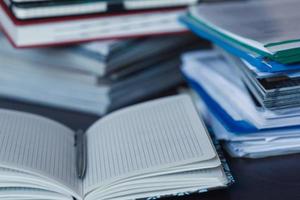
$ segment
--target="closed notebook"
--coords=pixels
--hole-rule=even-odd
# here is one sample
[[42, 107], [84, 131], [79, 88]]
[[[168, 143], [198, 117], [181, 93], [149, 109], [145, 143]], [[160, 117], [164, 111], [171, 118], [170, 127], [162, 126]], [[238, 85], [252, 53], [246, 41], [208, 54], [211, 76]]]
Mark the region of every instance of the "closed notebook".
[[118, 111], [103, 118], [91, 126], [85, 133], [87, 144], [87, 167], [84, 179], [79, 179], [76, 172], [76, 156], [75, 133], [68, 128], [54, 121], [38, 116], [14, 111], [4, 110], [0, 111], [0, 195], [0, 199], [52, 199], [58, 200], [85, 199], [89, 200], [98, 199], [135, 199], [204, 191], [215, 188], [225, 187], [229, 182], [209, 136], [190, 98], [184, 95], [180, 95], [141, 104]]
[[257, 53], [239, 45], [232, 41], [224, 40], [224, 38], [220, 37], [215, 33], [199, 23], [194, 19], [187, 15], [181, 17], [181, 21], [191, 30], [198, 35], [212, 42], [217, 46], [236, 56], [245, 60], [249, 63], [254, 67], [255, 67], [257, 71], [264, 73], [264, 72], [271, 73], [292, 71], [300, 69], [299, 63], [287, 64], [283, 64], [269, 59], [265, 59], [265, 57]]
[[75, 0], [63, 0], [59, 1], [55, 0], [6, 0], [7, 5], [9, 5], [11, 9], [15, 16], [19, 19], [25, 20], [37, 18], [53, 17], [57, 17], [75, 15], [93, 14], [100, 13], [114, 14], [128, 12], [139, 12], [155, 10], [162, 9], [166, 9], [179, 8], [187, 6], [196, 4], [199, 0], [171, 0], [173, 1], [165, 0], [154, 1], [152, 0]]
[[263, 0], [259, 1], [255, 1], [237, 2], [207, 5], [202, 5], [193, 7], [189, 10], [188, 17], [203, 27], [211, 31], [223, 40], [232, 42], [257, 54], [265, 58], [273, 60], [283, 64], [294, 63], [300, 61], [299, 57], [300, 49], [299, 37], [300, 29], [297, 25], [300, 18], [299, 11], [300, 2], [296, 0], [285, 0], [287, 1], [275, 0], [271, 1], [267, 0]]

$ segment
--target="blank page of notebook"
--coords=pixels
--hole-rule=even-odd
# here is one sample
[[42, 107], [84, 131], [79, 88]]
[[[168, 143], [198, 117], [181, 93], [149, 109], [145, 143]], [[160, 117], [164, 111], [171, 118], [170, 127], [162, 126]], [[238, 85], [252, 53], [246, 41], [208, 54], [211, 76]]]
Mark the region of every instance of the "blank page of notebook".
[[74, 140], [74, 133], [66, 127], [56, 122], [36, 115], [22, 113], [16, 111], [0, 110], [0, 167], [13, 169], [37, 175], [39, 177], [44, 177], [44, 179], [53, 180], [56, 184], [61, 185], [76, 194], [81, 194], [81, 182], [77, 179]]
[[171, 167], [207, 160], [214, 158], [216, 154], [202, 122], [198, 115], [190, 97], [183, 95], [179, 95], [149, 102], [123, 109], [112, 114], [95, 123], [87, 132], [88, 148], [88, 164], [86, 176], [84, 183], [84, 192], [87, 193], [112, 181], [138, 174], [162, 170]]

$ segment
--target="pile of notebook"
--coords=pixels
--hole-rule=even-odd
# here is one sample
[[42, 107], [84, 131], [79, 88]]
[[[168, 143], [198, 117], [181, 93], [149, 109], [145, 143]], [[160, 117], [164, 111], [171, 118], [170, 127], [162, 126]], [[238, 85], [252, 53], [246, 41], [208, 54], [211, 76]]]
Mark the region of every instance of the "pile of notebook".
[[188, 51], [194, 48], [199, 48], [202, 44], [197, 37], [190, 34], [162, 37], [152, 37], [140, 39], [116, 40], [88, 43], [74, 46], [54, 48], [30, 49], [15, 50], [2, 35], [0, 38], [0, 67], [1, 71], [0, 78], [0, 96], [12, 98], [24, 101], [100, 115], [125, 106], [159, 96], [168, 91], [176, 91], [177, 87], [183, 84], [183, 80], [180, 70], [180, 56], [183, 52]]
[[182, 14], [185, 6], [197, 4], [198, 0], [161, 0], [157, 1], [149, 0], [118, 0], [114, 1], [106, 0], [66, 0], [62, 1], [52, 0], [2, 0], [0, 3], [0, 22], [6, 34], [13, 44], [18, 47], [53, 45], [112, 38], [123, 38], [171, 33], [186, 32], [186, 30], [177, 20], [178, 16]]
[[260, 0], [262, 1], [255, 1], [208, 4], [192, 7], [182, 20], [192, 31], [214, 43], [217, 47], [211, 51], [190, 53], [183, 56], [183, 71], [187, 79], [200, 97], [200, 101], [204, 103], [207, 122], [212, 128], [217, 138], [224, 141], [229, 152], [232, 156], [261, 157], [283, 154], [300, 152], [300, 63], [300, 45], [299, 41], [300, 31], [300, 26], [297, 25], [300, 18], [298, 10], [300, 2], [295, 0], [279, 1]]

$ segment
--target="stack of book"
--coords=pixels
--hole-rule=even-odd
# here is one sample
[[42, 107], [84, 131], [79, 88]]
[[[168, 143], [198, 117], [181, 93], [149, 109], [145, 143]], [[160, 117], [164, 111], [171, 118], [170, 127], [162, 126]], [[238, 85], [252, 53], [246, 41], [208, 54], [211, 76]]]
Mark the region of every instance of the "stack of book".
[[299, 93], [300, 79], [300, 45], [299, 41], [300, 29], [297, 25], [300, 15], [297, 9], [300, 5], [299, 1], [292, 0], [282, 1], [271, 1], [263, 0], [261, 1], [233, 2], [225, 4], [221, 3], [192, 7], [182, 20], [189, 28], [200, 36], [209, 40], [217, 46], [214, 50], [206, 52], [197, 52], [186, 54], [183, 58], [183, 71], [190, 83], [200, 96], [205, 105], [207, 112], [207, 119], [217, 138], [225, 141], [226, 147], [232, 156], [259, 157], [300, 152], [300, 97]]
[[62, 1], [52, 0], [2, 0], [0, 3], [0, 22], [6, 34], [13, 44], [18, 47], [26, 47], [63, 44], [70, 43], [112, 38], [123, 38], [171, 33], [186, 32], [186, 30], [177, 20], [178, 16], [183, 13], [183, 9], [187, 6], [196, 4], [199, 0], [176, 0], [172, 1], [166, 0], [159, 1], [147, 0], [120, 0], [115, 1], [105, 0], [66, 0]]
[[188, 51], [194, 48], [199, 48], [202, 44], [197, 37], [190, 34], [165, 37], [151, 37], [139, 39], [115, 40], [89, 43], [67, 47], [17, 50], [13, 48], [3, 36], [0, 36], [0, 67], [1, 71], [0, 78], [0, 96], [12, 98], [24, 101], [100, 115], [125, 106], [159, 96], [167, 91], [177, 90], [175, 89], [184, 83], [180, 70], [180, 56], [183, 52]]

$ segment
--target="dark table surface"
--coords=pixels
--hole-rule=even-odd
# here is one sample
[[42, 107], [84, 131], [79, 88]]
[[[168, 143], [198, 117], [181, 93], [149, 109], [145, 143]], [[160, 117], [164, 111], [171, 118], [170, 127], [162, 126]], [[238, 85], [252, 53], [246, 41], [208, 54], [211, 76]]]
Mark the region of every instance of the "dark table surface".
[[[230, 158], [227, 154], [226, 156], [233, 175], [236, 181], [233, 185], [226, 189], [213, 191], [206, 193], [190, 195], [190, 196], [174, 198], [170, 198], [168, 199], [189, 200], [268, 200], [300, 200], [300, 154], [292, 155], [274, 157], [262, 159], [242, 159]], [[0, 108], [5, 108], [28, 112], [42, 115], [46, 117], [51, 118], [64, 124], [75, 130], [81, 129], [85, 130], [100, 117], [85, 114], [67, 111], [51, 108], [18, 102], [7, 99], [0, 99]]]

